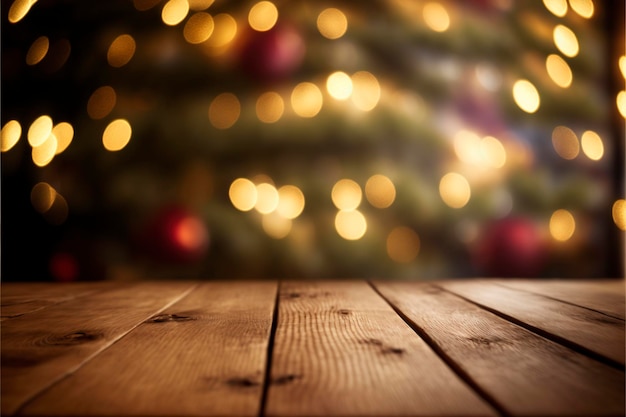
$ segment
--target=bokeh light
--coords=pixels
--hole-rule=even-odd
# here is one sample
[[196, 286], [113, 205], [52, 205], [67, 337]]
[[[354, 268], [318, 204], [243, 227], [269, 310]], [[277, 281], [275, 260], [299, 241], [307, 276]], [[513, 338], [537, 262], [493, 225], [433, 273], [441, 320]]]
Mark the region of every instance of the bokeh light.
[[250, 10], [248, 16], [248, 23], [254, 30], [262, 32], [270, 30], [276, 23], [278, 19], [278, 11], [275, 5], [269, 1], [262, 1], [255, 4]]
[[130, 123], [124, 119], [116, 119], [107, 125], [102, 136], [102, 141], [106, 150], [111, 151], [118, 151], [124, 148], [130, 141], [132, 134], [132, 129]]
[[23, 19], [27, 14], [30, 10], [33, 5], [38, 1], [36, 0], [15, 0], [11, 5], [9, 9], [8, 15], [8, 19], [10, 23], [16, 23]]
[[388, 256], [393, 260], [399, 263], [408, 263], [413, 261], [419, 254], [421, 242], [418, 234], [411, 228], [401, 226], [393, 229], [389, 234], [386, 241], [386, 247]]
[[57, 140], [54, 134], [50, 133], [43, 143], [33, 146], [31, 155], [33, 160], [34, 164], [40, 167], [44, 167], [50, 163], [56, 154], [57, 146]]
[[16, 120], [11, 120], [6, 122], [1, 131], [0, 148], [1, 152], [6, 152], [13, 148], [18, 142], [21, 136], [22, 132], [22, 128], [20, 123]]
[[434, 31], [439, 32], [445, 32], [450, 26], [450, 17], [447, 10], [442, 4], [435, 2], [430, 2], [425, 4], [423, 10], [423, 17], [425, 22], [428, 27]]
[[52, 130], [52, 134], [56, 137], [57, 141], [57, 145], [56, 154], [60, 154], [69, 146], [73, 139], [74, 135], [74, 131], [73, 127], [70, 123], [66, 122], [61, 122], [54, 126]]
[[622, 90], [617, 94], [616, 98], [616, 102], [618, 110], [623, 118], [626, 118], [626, 91]]
[[257, 100], [256, 105], [256, 112], [258, 119], [264, 123], [275, 123], [283, 116], [284, 110], [284, 102], [282, 98], [278, 93], [270, 91], [262, 94]]
[[133, 4], [136, 10], [141, 11], [145, 11], [150, 9], [161, 3], [162, 0], [133, 0]]
[[380, 208], [387, 208], [391, 206], [395, 200], [396, 196], [396, 190], [394, 184], [387, 176], [380, 174], [375, 174], [368, 179], [365, 186], [365, 194], [369, 203], [375, 207]]
[[173, 225], [172, 236], [176, 244], [182, 248], [191, 251], [196, 251], [204, 248], [208, 244], [209, 236], [205, 224], [200, 219], [193, 216], [183, 216]]
[[351, 100], [357, 108], [363, 111], [371, 111], [378, 105], [381, 94], [381, 89], [378, 80], [374, 75], [367, 71], [360, 71], [353, 74], [351, 78], [352, 80], [352, 91]]
[[279, 195], [277, 190], [274, 185], [264, 182], [256, 185], [257, 195], [257, 200], [254, 207], [259, 213], [264, 214], [268, 214], [274, 212], [278, 206], [279, 200]]
[[559, 156], [567, 160], [575, 159], [578, 156], [580, 149], [579, 141], [575, 133], [570, 128], [563, 126], [557, 126], [552, 133], [552, 141], [554, 149]]
[[618, 199], [613, 203], [612, 208], [612, 217], [615, 224], [620, 230], [626, 231], [626, 199]]
[[601, 138], [596, 132], [587, 130], [583, 133], [581, 137], [581, 147], [585, 155], [590, 159], [596, 161], [602, 159], [604, 152], [604, 147], [603, 142]]
[[367, 222], [365, 217], [359, 210], [341, 210], [336, 214], [335, 221], [335, 228], [338, 234], [343, 238], [347, 240], [358, 240], [363, 237], [367, 230]]
[[446, 174], [441, 178], [439, 186], [439, 192], [441, 197], [445, 204], [452, 208], [462, 208], [469, 202], [471, 195], [471, 190], [468, 180], [462, 175], [455, 172], [451, 172]]
[[117, 95], [114, 89], [110, 86], [102, 86], [95, 90], [90, 97], [87, 104], [87, 112], [90, 118], [96, 120], [101, 119], [109, 115], [115, 106], [117, 101]]
[[190, 10], [199, 11], [205, 10], [209, 8], [214, 2], [216, 0], [186, 0], [188, 1]]
[[342, 179], [337, 181], [333, 187], [331, 193], [331, 198], [333, 203], [338, 209], [347, 211], [356, 209], [362, 201], [362, 191], [360, 186], [354, 181], [350, 179]]
[[279, 200], [277, 205], [276, 212], [281, 216], [288, 219], [293, 219], [299, 216], [302, 212], [305, 206], [305, 200], [303, 192], [296, 186], [292, 185], [286, 185], [279, 188], [278, 191]]
[[553, 39], [556, 46], [558, 50], [566, 56], [571, 58], [576, 56], [579, 52], [579, 46], [577, 38], [575, 34], [572, 30], [567, 27], [563, 25], [558, 25], [554, 28], [553, 35]]
[[318, 15], [317, 22], [317, 27], [320, 33], [323, 36], [329, 39], [337, 39], [342, 37], [346, 33], [348, 25], [348, 21], [344, 13], [340, 10], [336, 8], [327, 8]]
[[559, 209], [552, 214], [550, 219], [549, 226], [550, 233], [553, 238], [558, 241], [566, 241], [570, 239], [574, 233], [576, 228], [576, 223], [572, 214], [568, 211], [563, 209]]
[[213, 17], [214, 28], [212, 33], [206, 42], [207, 45], [214, 48], [220, 48], [224, 47], [234, 40], [237, 33], [237, 22], [232, 16], [226, 13], [220, 13]]
[[513, 86], [513, 96], [516, 104], [524, 111], [531, 114], [536, 112], [540, 105], [540, 97], [537, 89], [530, 81], [522, 79], [515, 82]]
[[352, 83], [352, 79], [345, 73], [341, 71], [337, 71], [328, 76], [326, 84], [327, 90], [330, 95], [334, 98], [338, 100], [345, 100], [349, 98], [352, 93], [353, 87]]
[[52, 206], [56, 197], [57, 193], [55, 189], [46, 182], [38, 182], [31, 190], [30, 198], [34, 209], [40, 213], [44, 213], [48, 211]]
[[257, 201], [257, 189], [254, 183], [248, 179], [244, 178], [236, 178], [231, 184], [229, 190], [229, 197], [231, 202], [236, 209], [246, 212], [253, 209]]
[[275, 239], [282, 239], [286, 237], [290, 232], [292, 228], [292, 220], [288, 218], [282, 216], [276, 212], [272, 212], [263, 216], [261, 221], [263, 230], [265, 231], [267, 235]]
[[564, 17], [568, 10], [567, 0], [543, 0], [544, 6], [553, 14], [558, 17]]
[[197, 12], [190, 17], [185, 24], [183, 31], [183, 34], [186, 41], [191, 44], [198, 44], [206, 41], [212, 35], [214, 28], [214, 22], [213, 18], [209, 13], [203, 12]]
[[29, 128], [27, 135], [30, 146], [35, 147], [40, 145], [47, 140], [52, 131], [53, 126], [53, 122], [50, 116], [46, 115], [42, 115], [33, 121]]
[[177, 25], [185, 19], [189, 11], [189, 3], [185, 0], [168, 0], [165, 4], [162, 9], [161, 16], [163, 23], [169, 26], [173, 26]]
[[315, 84], [308, 82], [302, 82], [293, 89], [291, 96], [291, 104], [294, 111], [298, 116], [305, 118], [311, 118], [316, 116], [321, 110], [323, 102], [323, 97], [321, 91]]
[[31, 66], [37, 64], [42, 61], [48, 52], [50, 44], [47, 36], [41, 36], [34, 41], [28, 51], [26, 55], [26, 63]]
[[134, 38], [127, 34], [121, 34], [111, 44], [107, 53], [107, 59], [110, 66], [117, 68], [124, 66], [131, 60], [135, 53], [136, 45]]
[[554, 54], [550, 54], [546, 59], [546, 67], [548, 74], [554, 83], [563, 88], [567, 88], [571, 85], [573, 78], [572, 71], [566, 61], [558, 55]]
[[581, 16], [588, 19], [592, 17], [594, 13], [594, 5], [592, 0], [569, 0], [570, 5], [571, 9]]
[[487, 165], [493, 168], [501, 168], [505, 165], [506, 161], [506, 151], [504, 147], [500, 141], [496, 138], [491, 136], [487, 136], [482, 138], [480, 142], [480, 148], [484, 160]]
[[218, 129], [227, 129], [234, 125], [240, 117], [241, 107], [239, 100], [233, 93], [222, 93], [213, 99], [210, 105], [208, 114], [211, 124]]

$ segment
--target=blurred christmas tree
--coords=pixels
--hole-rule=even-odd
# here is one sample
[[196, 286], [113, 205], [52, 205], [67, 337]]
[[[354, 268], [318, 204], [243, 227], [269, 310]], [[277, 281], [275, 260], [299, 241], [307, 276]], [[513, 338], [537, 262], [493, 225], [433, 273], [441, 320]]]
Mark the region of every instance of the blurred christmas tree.
[[[2, 0], [2, 242], [4, 279], [195, 278], [318, 278], [333, 277], [432, 278], [466, 276], [605, 276], [615, 272], [615, 236], [625, 228], [623, 196], [617, 195], [623, 138], [616, 139], [610, 116], [615, 106], [606, 82], [618, 61], [609, 50], [612, 40], [604, 29], [612, 3], [587, 0], [327, 1], [112, 0], [103, 2]], [[626, 64], [620, 57], [622, 87]]]

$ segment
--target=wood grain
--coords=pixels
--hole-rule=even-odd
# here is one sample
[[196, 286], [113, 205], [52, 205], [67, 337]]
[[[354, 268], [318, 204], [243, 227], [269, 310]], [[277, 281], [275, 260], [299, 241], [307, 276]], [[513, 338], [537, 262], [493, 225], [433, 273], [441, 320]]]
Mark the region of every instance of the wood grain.
[[202, 284], [184, 299], [143, 323], [132, 332], [77, 371], [54, 386], [28, 405], [22, 412], [27, 415], [131, 415], [154, 416], [158, 415], [183, 416], [203, 415], [210, 416], [255, 416], [259, 414], [273, 311], [276, 297], [277, 284], [270, 282], [245, 282], [227, 283], [213, 282]]
[[1, 363], [1, 415], [13, 414], [25, 402], [57, 380], [74, 371], [91, 358], [109, 346], [144, 320], [183, 296], [193, 285], [189, 283], [143, 283], [131, 285], [120, 285], [112, 289], [72, 300], [2, 322], [1, 331], [2, 340]]
[[[390, 283], [378, 282], [374, 286], [418, 328], [427, 335], [440, 352], [454, 362], [455, 366], [472, 380], [504, 409], [508, 415], [565, 415], [569, 416], [624, 415], [624, 372], [594, 360], [535, 334], [470, 303], [452, 294], [427, 284], [413, 283]], [[530, 316], [547, 314], [542, 308], [534, 310], [535, 304], [526, 304], [529, 312], [527, 319], [532, 320]], [[471, 288], [482, 289], [482, 284], [464, 286], [450, 285], [464, 294], [469, 294]], [[509, 297], [502, 300], [512, 303], [516, 302]]]
[[441, 287], [467, 299], [505, 315], [510, 318], [518, 321], [536, 330], [540, 330], [543, 335], [552, 335], [561, 340], [568, 341], [574, 345], [586, 349], [623, 366], [625, 353], [625, 336], [624, 321], [601, 313], [552, 299], [536, 294], [500, 286], [492, 282], [449, 281], [441, 284]]
[[290, 282], [281, 284], [278, 318], [272, 362], [271, 376], [265, 412], [270, 416], [318, 416], [429, 415], [494, 415], [494, 410], [468, 387], [391, 308], [366, 282]]

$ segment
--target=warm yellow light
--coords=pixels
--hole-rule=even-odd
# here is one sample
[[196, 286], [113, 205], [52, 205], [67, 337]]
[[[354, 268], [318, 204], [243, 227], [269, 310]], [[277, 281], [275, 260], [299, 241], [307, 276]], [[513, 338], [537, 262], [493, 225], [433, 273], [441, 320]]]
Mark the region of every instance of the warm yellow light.
[[31, 147], [35, 147], [39, 146], [46, 141], [49, 137], [52, 131], [53, 126], [53, 122], [50, 116], [46, 115], [42, 115], [35, 120], [30, 126], [27, 135], [28, 141]]
[[554, 29], [553, 34], [553, 38], [556, 46], [562, 53], [568, 57], [573, 57], [577, 55], [579, 51], [579, 46], [577, 38], [573, 31], [567, 27], [563, 25], [557, 25]]
[[40, 213], [44, 213], [48, 211], [52, 206], [56, 197], [57, 193], [55, 189], [46, 182], [39, 182], [32, 188], [30, 196], [32, 204], [36, 211]]
[[338, 234], [343, 238], [347, 240], [357, 240], [363, 237], [367, 229], [367, 222], [363, 214], [357, 210], [348, 210], [350, 211], [340, 210], [335, 217], [335, 227]]
[[453, 172], [451, 172], [444, 175], [440, 181], [439, 188], [440, 195], [445, 204], [453, 208], [462, 208], [469, 202], [471, 195], [471, 189], [469, 184], [465, 177], [460, 174]]
[[625, 57], [624, 55], [620, 57], [618, 63], [622, 76], [623, 77], [626, 79], [626, 55]]
[[64, 197], [60, 193], [56, 193], [53, 203], [49, 210], [45, 212], [45, 219], [50, 223], [55, 225], [59, 225], [63, 223], [67, 218], [69, 213], [69, 208], [67, 202]]
[[602, 139], [596, 132], [592, 131], [585, 131], [581, 137], [581, 145], [583, 152], [589, 159], [594, 160], [600, 160], [603, 156], [604, 152], [604, 148]]
[[528, 113], [535, 113], [538, 109], [540, 105], [540, 98], [539, 93], [535, 86], [530, 81], [522, 79], [515, 82], [513, 89], [513, 97], [517, 105], [524, 111]]
[[276, 212], [281, 216], [288, 219], [293, 219], [299, 216], [303, 211], [305, 204], [305, 200], [304, 195], [298, 187], [291, 185], [285, 185], [278, 189], [279, 200]]
[[445, 32], [449, 28], [450, 24], [450, 17], [446, 9], [441, 3], [431, 2], [424, 5], [423, 12], [423, 17], [427, 26], [434, 31], [439, 32]]
[[576, 13], [583, 17], [588, 19], [592, 17], [594, 13], [594, 5], [592, 0], [569, 0], [570, 6]]
[[380, 85], [376, 77], [369, 72], [365, 71], [360, 71], [352, 75], [352, 81], [353, 89], [351, 97], [352, 101], [357, 108], [363, 111], [371, 111], [376, 107], [380, 99], [381, 93]]
[[274, 212], [278, 206], [279, 200], [279, 195], [276, 189], [273, 184], [267, 183], [261, 183], [256, 185], [257, 195], [257, 199], [256, 203], [254, 207], [258, 212], [264, 214], [268, 214]]
[[189, 8], [192, 10], [197, 11], [205, 10], [211, 6], [214, 2], [214, 0], [187, 0], [189, 4]]
[[469, 164], [480, 165], [483, 159], [483, 155], [481, 149], [481, 138], [476, 133], [465, 130], [461, 130], [453, 137], [453, 145], [455, 153], [459, 160]]
[[480, 148], [484, 161], [487, 165], [497, 169], [497, 168], [501, 168], [505, 165], [506, 161], [506, 151], [504, 147], [500, 141], [496, 138], [489, 136], [485, 136], [487, 137], [482, 138], [480, 144]]
[[116, 104], [117, 98], [115, 90], [109, 86], [103, 86], [95, 90], [90, 97], [87, 104], [87, 112], [90, 117], [95, 120], [104, 118], [112, 111]]
[[48, 52], [50, 44], [49, 43], [49, 39], [45, 36], [41, 36], [34, 41], [27, 52], [26, 57], [26, 63], [31, 66], [41, 62]]
[[306, 118], [311, 118], [317, 115], [321, 110], [323, 102], [323, 97], [320, 89], [315, 84], [308, 82], [302, 82], [293, 89], [291, 96], [291, 104], [294, 111], [298, 116]]
[[238, 178], [232, 182], [229, 191], [229, 197], [234, 207], [241, 211], [249, 211], [254, 208], [257, 201], [257, 190], [255, 184], [250, 180], [243, 178]]
[[8, 19], [10, 23], [16, 23], [23, 19], [37, 0], [15, 0], [12, 4], [9, 9], [8, 15]]
[[544, 6], [553, 14], [558, 17], [563, 17], [566, 15], [568, 8], [566, 0], [543, 0]]
[[381, 174], [375, 174], [368, 179], [365, 186], [365, 194], [369, 203], [378, 208], [387, 208], [395, 201], [396, 191], [394, 184], [389, 178]]
[[167, 25], [172, 26], [177, 25], [184, 20], [187, 15], [189, 11], [189, 3], [185, 0], [169, 0], [163, 7], [161, 14], [162, 21]]
[[292, 220], [284, 217], [275, 212], [268, 214], [263, 216], [262, 221], [262, 226], [263, 230], [267, 233], [267, 235], [275, 239], [282, 239], [286, 237], [291, 230], [292, 226]]
[[333, 187], [331, 193], [331, 198], [335, 206], [340, 210], [353, 210], [358, 207], [362, 199], [362, 191], [360, 186], [354, 181], [350, 179], [340, 179]]
[[214, 24], [213, 17], [209, 14], [205, 12], [197, 12], [190, 17], [185, 24], [183, 31], [183, 36], [188, 43], [197, 44], [204, 42], [210, 37], [214, 29]]
[[399, 263], [408, 263], [414, 260], [419, 253], [421, 242], [418, 234], [413, 230], [407, 227], [395, 227], [389, 234], [386, 241], [386, 245], [388, 256], [393, 260]]
[[561, 241], [566, 241], [571, 238], [574, 233], [576, 226], [575, 220], [572, 214], [568, 210], [560, 209], [555, 211], [552, 215], [550, 219], [549, 226], [550, 233], [552, 237], [556, 240]]
[[573, 79], [573, 75], [571, 70], [569, 66], [565, 60], [558, 55], [552, 54], [547, 57], [546, 62], [546, 67], [548, 74], [552, 81], [560, 87], [564, 88], [568, 88], [571, 84]]
[[326, 84], [327, 90], [330, 95], [334, 98], [338, 100], [345, 100], [349, 98], [352, 93], [353, 86], [352, 84], [352, 80], [345, 72], [337, 71], [328, 76]]
[[113, 41], [108, 49], [107, 56], [108, 63], [113, 67], [119, 68], [127, 64], [133, 58], [136, 48], [136, 44], [134, 38], [127, 34], [122, 34]]
[[266, 92], [259, 97], [256, 103], [256, 113], [259, 120], [265, 123], [274, 123], [280, 119], [284, 112], [284, 102], [281, 96], [275, 92]]
[[262, 1], [255, 4], [250, 10], [248, 17], [248, 23], [254, 30], [262, 32], [270, 30], [276, 24], [278, 17], [278, 11], [275, 5], [269, 1]]
[[0, 150], [3, 152], [9, 151], [11, 149], [16, 145], [20, 138], [22, 133], [22, 129], [20, 123], [16, 120], [9, 120], [2, 128], [1, 133]]
[[580, 149], [579, 141], [575, 133], [570, 128], [563, 126], [557, 126], [552, 133], [552, 140], [553, 146], [558, 155], [563, 158], [569, 160], [575, 159], [578, 156]]
[[106, 127], [102, 137], [104, 148], [110, 151], [118, 151], [124, 148], [130, 141], [132, 134], [132, 129], [130, 123], [124, 119], [117, 119], [109, 123], [107, 127]]
[[211, 102], [208, 113], [210, 122], [215, 128], [222, 129], [227, 129], [234, 125], [240, 117], [241, 107], [238, 99], [233, 93], [223, 93], [219, 95]]
[[206, 42], [208, 46], [219, 48], [223, 47], [230, 43], [235, 37], [237, 33], [237, 21], [230, 15], [225, 13], [221, 13], [213, 16], [214, 27], [212, 34]]
[[49, 164], [55, 156], [57, 147], [57, 141], [55, 136], [51, 132], [44, 142], [32, 148], [32, 154], [31, 154], [33, 162], [39, 167], [43, 167]]
[[619, 229], [626, 231], [626, 200], [622, 199], [617, 199], [612, 206], [612, 217], [614, 222]]
[[317, 22], [317, 27], [320, 33], [325, 37], [329, 39], [337, 39], [343, 36], [347, 32], [348, 22], [346, 16], [341, 10], [334, 8], [327, 8], [318, 15]]
[[626, 91], [622, 90], [617, 94], [616, 98], [616, 102], [618, 110], [623, 118], [626, 118]]
[[56, 154], [62, 153], [70, 144], [73, 139], [74, 134], [74, 130], [71, 124], [66, 122], [61, 122], [54, 126], [52, 130], [52, 135], [53, 133], [57, 140], [57, 145]]

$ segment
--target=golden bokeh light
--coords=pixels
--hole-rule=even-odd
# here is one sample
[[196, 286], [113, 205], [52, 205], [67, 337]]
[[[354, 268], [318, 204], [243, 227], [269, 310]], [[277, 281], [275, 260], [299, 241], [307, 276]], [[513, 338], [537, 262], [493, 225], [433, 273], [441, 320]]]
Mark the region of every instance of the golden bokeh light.
[[336, 8], [327, 8], [318, 15], [317, 22], [317, 28], [321, 35], [328, 39], [337, 39], [342, 37], [346, 33], [348, 26], [348, 21], [346, 15], [340, 10]]
[[50, 116], [46, 115], [42, 115], [32, 122], [29, 128], [27, 135], [28, 141], [31, 147], [35, 147], [39, 146], [46, 141], [49, 137], [52, 131], [53, 126], [53, 122]]
[[418, 234], [411, 228], [401, 226], [393, 229], [389, 234], [386, 241], [386, 247], [388, 256], [397, 263], [408, 263], [413, 261], [419, 253], [421, 242]]
[[117, 101], [117, 96], [115, 90], [110, 86], [102, 86], [95, 90], [90, 97], [87, 104], [87, 112], [90, 118], [96, 120], [101, 119], [109, 115], [115, 106]]
[[169, 26], [176, 26], [185, 19], [189, 11], [189, 4], [187, 0], [168, 0], [166, 4], [162, 7], [161, 18], [164, 23]]
[[626, 199], [617, 199], [612, 206], [612, 217], [615, 224], [620, 230], [626, 231]]
[[239, 100], [233, 93], [223, 93], [219, 95], [211, 102], [208, 113], [211, 124], [218, 129], [227, 129], [234, 125], [240, 117], [241, 107]]
[[48, 211], [52, 206], [56, 197], [57, 193], [55, 189], [46, 182], [39, 182], [32, 188], [30, 196], [31, 202], [36, 211], [40, 213], [44, 213]]
[[255, 31], [263, 32], [272, 29], [278, 20], [278, 11], [275, 5], [269, 1], [261, 1], [253, 5], [248, 14], [248, 23]]
[[257, 201], [257, 189], [254, 183], [248, 179], [244, 178], [236, 178], [231, 184], [229, 191], [229, 197], [231, 202], [236, 209], [246, 212], [253, 209]]
[[391, 206], [395, 200], [396, 196], [396, 190], [394, 184], [387, 176], [380, 174], [375, 174], [368, 179], [365, 186], [365, 194], [369, 203], [375, 207], [380, 208], [387, 208]]
[[513, 86], [513, 97], [516, 104], [524, 111], [528, 113], [535, 113], [539, 109], [540, 103], [540, 97], [537, 89], [529, 80], [522, 79], [515, 82]]
[[572, 70], [571, 69], [565, 60], [558, 55], [552, 54], [547, 57], [546, 62], [546, 68], [549, 76], [555, 84], [563, 88], [567, 88], [571, 85], [573, 78]]
[[37, 64], [42, 61], [48, 52], [50, 44], [47, 36], [41, 36], [34, 41], [28, 50], [26, 56], [26, 63], [31, 66]]
[[451, 172], [444, 175], [440, 181], [439, 188], [439, 192], [442, 199], [450, 208], [462, 208], [469, 202], [471, 195], [471, 189], [469, 183], [465, 177], [458, 173]]
[[367, 222], [364, 215], [358, 210], [341, 210], [336, 214], [335, 221], [335, 228], [338, 234], [343, 238], [347, 240], [357, 240], [363, 237], [367, 230]]
[[572, 10], [573, 10], [582, 17], [588, 19], [592, 17], [594, 13], [594, 5], [592, 0], [569, 0], [570, 6]]
[[563, 126], [556, 126], [552, 133], [552, 144], [557, 154], [561, 157], [567, 160], [575, 159], [578, 155], [580, 150], [580, 145], [577, 136], [570, 128]]
[[230, 15], [225, 13], [221, 13], [213, 16], [214, 28], [212, 34], [206, 42], [207, 45], [216, 48], [221, 48], [233, 41], [237, 33], [237, 21]]
[[279, 195], [277, 190], [274, 185], [264, 182], [256, 185], [257, 195], [257, 200], [254, 207], [259, 213], [264, 214], [268, 214], [274, 212], [278, 206], [279, 202]]
[[549, 223], [549, 228], [551, 236], [558, 241], [566, 241], [570, 239], [575, 232], [576, 224], [574, 217], [569, 211], [563, 209], [559, 209], [552, 214]]
[[276, 212], [281, 216], [288, 219], [296, 219], [302, 212], [305, 205], [305, 200], [303, 192], [296, 186], [292, 185], [286, 185], [279, 188], [278, 191], [279, 200]]
[[618, 61], [618, 65], [622, 75], [622, 77], [626, 79], [626, 56], [622, 55], [619, 59]]
[[431, 30], [438, 32], [445, 32], [450, 26], [450, 17], [447, 10], [442, 4], [435, 2], [430, 2], [425, 4], [423, 10], [423, 17], [426, 24]]
[[209, 13], [203, 12], [197, 12], [190, 17], [185, 24], [183, 31], [183, 34], [186, 41], [191, 44], [198, 44], [206, 41], [212, 35], [214, 28], [214, 23], [213, 18]]
[[16, 23], [23, 19], [30, 10], [33, 5], [38, 1], [36, 0], [15, 0], [11, 5], [9, 9], [8, 15], [8, 19], [10, 23]]
[[57, 155], [63, 152], [69, 146], [73, 139], [74, 135], [74, 131], [73, 127], [70, 123], [66, 122], [61, 122], [54, 126], [52, 130], [52, 134], [56, 137], [57, 141], [57, 146], [56, 153]]
[[617, 94], [616, 99], [616, 103], [618, 110], [623, 118], [626, 118], [626, 91], [622, 90]]
[[51, 132], [44, 142], [32, 148], [32, 159], [35, 165], [39, 167], [43, 167], [49, 164], [55, 156], [57, 148], [57, 139]]
[[136, 10], [141, 11], [145, 11], [150, 9], [154, 7], [159, 4], [162, 0], [133, 0], [133, 4]]
[[214, 2], [216, 0], [186, 0], [188, 1], [190, 10], [196, 11], [200, 11], [208, 9]]
[[173, 237], [177, 243], [187, 250], [197, 250], [206, 246], [208, 242], [209, 238], [207, 230], [203, 222], [199, 219], [193, 216], [185, 216], [176, 223], [173, 229]]
[[275, 212], [267, 214], [262, 217], [262, 227], [266, 234], [271, 237], [275, 239], [282, 239], [286, 237], [290, 232], [292, 228], [292, 221], [290, 218], [286, 218]]
[[381, 89], [377, 78], [369, 72], [365, 71], [359, 71], [352, 75], [352, 83], [353, 89], [351, 97], [352, 101], [357, 108], [363, 111], [371, 111], [378, 105], [381, 94]]
[[310, 118], [315, 117], [321, 110], [323, 103], [323, 97], [321, 91], [315, 84], [308, 82], [302, 82], [293, 89], [291, 96], [291, 104], [294, 111], [299, 117]]
[[554, 15], [558, 17], [564, 17], [568, 10], [567, 0], [543, 0], [543, 3], [547, 10], [551, 12]]
[[480, 165], [483, 161], [483, 155], [481, 149], [481, 138], [474, 132], [466, 130], [461, 130], [456, 133], [453, 139], [453, 145], [456, 156], [459, 160], [469, 164]]
[[491, 136], [487, 136], [482, 138], [480, 142], [480, 149], [485, 163], [489, 166], [496, 169], [501, 168], [505, 165], [507, 157], [505, 148], [502, 144], [497, 138]]
[[102, 141], [106, 150], [111, 151], [118, 151], [124, 148], [130, 141], [132, 134], [132, 129], [130, 123], [124, 119], [117, 119], [108, 124], [102, 136]]
[[578, 40], [576, 36], [572, 30], [567, 27], [563, 25], [558, 25], [554, 28], [553, 35], [553, 39], [557, 49], [566, 56], [571, 58], [576, 56], [579, 52], [579, 47]]
[[66, 221], [68, 217], [69, 213], [69, 208], [66, 200], [60, 193], [56, 193], [54, 200], [51, 207], [44, 214], [44, 218], [51, 224], [55, 225], [59, 225]]
[[275, 123], [283, 116], [284, 110], [284, 102], [282, 98], [278, 93], [270, 91], [262, 94], [257, 100], [256, 105], [256, 114], [260, 121], [264, 123]]
[[124, 66], [131, 60], [135, 53], [136, 45], [134, 38], [130, 35], [126, 34], [121, 34], [111, 44], [107, 53], [107, 62], [113, 67], [118, 68]]
[[341, 71], [337, 71], [328, 76], [326, 83], [326, 87], [329, 94], [334, 98], [338, 100], [346, 100], [351, 96], [353, 88], [352, 79], [345, 73]]
[[3, 126], [1, 130], [0, 149], [1, 152], [6, 152], [13, 148], [18, 142], [21, 136], [22, 132], [22, 128], [20, 123], [16, 120], [10, 120]]
[[342, 179], [337, 181], [333, 187], [331, 193], [331, 198], [334, 205], [340, 210], [348, 211], [356, 209], [360, 205], [362, 198], [362, 191], [360, 186], [354, 181], [350, 179]]
[[604, 147], [603, 142], [601, 138], [596, 132], [592, 131], [585, 131], [581, 137], [581, 147], [584, 154], [590, 159], [596, 161], [602, 159], [604, 152]]

